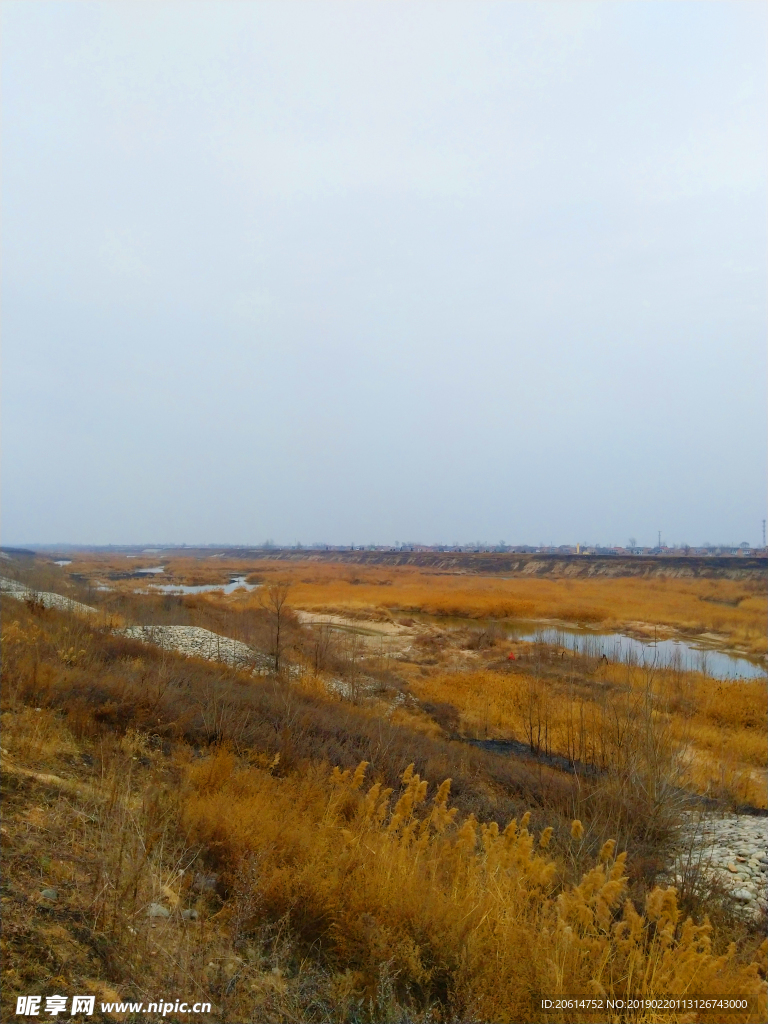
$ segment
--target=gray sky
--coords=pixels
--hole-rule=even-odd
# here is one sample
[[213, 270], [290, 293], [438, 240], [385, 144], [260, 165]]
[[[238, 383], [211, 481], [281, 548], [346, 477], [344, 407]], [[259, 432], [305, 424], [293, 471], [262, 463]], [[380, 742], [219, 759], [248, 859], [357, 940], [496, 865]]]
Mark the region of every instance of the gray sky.
[[2, 464], [3, 543], [325, 542], [462, 541], [643, 543], [725, 541], [758, 543], [766, 504], [766, 6], [762, 3], [394, 3], [23, 3], [3, 3], [3, 289]]

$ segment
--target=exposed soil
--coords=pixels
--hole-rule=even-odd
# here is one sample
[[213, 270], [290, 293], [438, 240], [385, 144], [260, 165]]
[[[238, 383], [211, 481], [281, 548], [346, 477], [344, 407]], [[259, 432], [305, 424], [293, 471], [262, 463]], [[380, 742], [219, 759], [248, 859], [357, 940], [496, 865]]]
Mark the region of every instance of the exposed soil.
[[726, 578], [736, 580], [760, 579], [768, 582], [768, 558], [731, 556], [623, 556], [495, 553], [491, 552], [354, 551], [312, 551], [289, 549], [233, 549], [226, 552], [231, 558], [304, 562], [340, 562], [352, 564], [386, 566], [411, 566], [444, 572], [483, 575], [535, 576], [555, 578], [600, 577]]

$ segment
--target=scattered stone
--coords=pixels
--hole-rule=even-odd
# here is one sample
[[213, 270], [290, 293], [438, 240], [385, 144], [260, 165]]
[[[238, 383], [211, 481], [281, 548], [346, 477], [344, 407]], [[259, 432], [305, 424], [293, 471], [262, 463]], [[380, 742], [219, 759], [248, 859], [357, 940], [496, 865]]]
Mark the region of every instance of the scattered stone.
[[733, 891], [733, 897], [738, 901], [742, 903], [751, 903], [754, 899], [754, 894], [744, 887]]
[[196, 909], [191, 908], [183, 910], [181, 916], [183, 920], [194, 921], [198, 920], [199, 914]]
[[51, 888], [48, 888], [41, 890], [40, 895], [47, 900], [54, 901], [58, 899], [58, 893], [56, 889]]
[[193, 884], [193, 889], [198, 892], [202, 892], [215, 891], [218, 880], [218, 876], [215, 874], [208, 875], [200, 873], [196, 873]]
[[147, 909], [147, 916], [151, 918], [168, 918], [172, 915], [169, 909], [157, 903], [150, 903]]
[[747, 914], [760, 915], [766, 903], [768, 874], [768, 818], [735, 814], [728, 817], [691, 818], [681, 831], [681, 842], [675, 864], [670, 865], [670, 878], [684, 866], [697, 868], [705, 875], [724, 886]]
[[129, 638], [156, 645], [163, 649], [176, 651], [187, 656], [196, 657], [222, 662], [233, 667], [251, 668], [256, 674], [265, 674], [272, 669], [272, 662], [266, 654], [255, 650], [244, 643], [215, 633], [202, 627], [192, 626], [159, 625], [145, 626], [135, 625], [124, 628], [120, 632]]

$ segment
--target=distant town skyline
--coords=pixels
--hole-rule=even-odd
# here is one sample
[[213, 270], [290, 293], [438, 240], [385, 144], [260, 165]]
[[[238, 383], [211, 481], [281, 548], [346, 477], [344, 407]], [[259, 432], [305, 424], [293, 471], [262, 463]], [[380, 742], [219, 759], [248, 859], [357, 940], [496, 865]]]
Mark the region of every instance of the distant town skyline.
[[[606, 544], [582, 542], [536, 545], [477, 541], [448, 543], [436, 542], [430, 544], [417, 541], [396, 541], [392, 543], [332, 544], [321, 542], [305, 543], [298, 541], [292, 543], [276, 543], [270, 539], [260, 543], [226, 544], [207, 543], [191, 544], [183, 543], [118, 544], [95, 545], [66, 543], [28, 543], [28, 551], [41, 553], [72, 550], [117, 550], [136, 551], [143, 554], [157, 554], [168, 551], [183, 550], [263, 550], [348, 551], [352, 550], [401, 551], [415, 550], [426, 551], [495, 551], [529, 553], [541, 552], [579, 554], [601, 553], [698, 555], [703, 554], [741, 554], [766, 552], [765, 546], [752, 546], [748, 542], [693, 545], [688, 543], [668, 544], [664, 543], [660, 546], [633, 544]], [[6, 551], [25, 550], [8, 546], [1, 549]]]

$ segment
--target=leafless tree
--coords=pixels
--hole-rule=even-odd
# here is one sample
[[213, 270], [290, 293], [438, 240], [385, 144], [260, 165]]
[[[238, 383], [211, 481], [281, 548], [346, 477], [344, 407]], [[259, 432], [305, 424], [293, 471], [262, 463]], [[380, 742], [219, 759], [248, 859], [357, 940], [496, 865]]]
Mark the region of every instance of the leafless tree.
[[332, 627], [327, 624], [322, 624], [315, 633], [314, 638], [313, 652], [314, 670], [316, 675], [325, 669], [336, 652], [336, 645]]
[[283, 655], [286, 644], [287, 632], [288, 610], [287, 600], [290, 587], [290, 583], [283, 581], [278, 581], [263, 588], [260, 594], [260, 604], [267, 613], [270, 633], [270, 653], [273, 659], [275, 674], [279, 674], [283, 665]]

